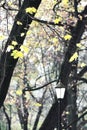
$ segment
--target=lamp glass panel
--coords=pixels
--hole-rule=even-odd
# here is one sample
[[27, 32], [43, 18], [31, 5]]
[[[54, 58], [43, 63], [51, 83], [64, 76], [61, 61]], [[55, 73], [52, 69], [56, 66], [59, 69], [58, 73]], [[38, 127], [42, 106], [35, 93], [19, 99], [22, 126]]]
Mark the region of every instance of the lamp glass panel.
[[65, 92], [65, 88], [55, 88], [56, 90], [57, 99], [63, 99], [64, 97]]

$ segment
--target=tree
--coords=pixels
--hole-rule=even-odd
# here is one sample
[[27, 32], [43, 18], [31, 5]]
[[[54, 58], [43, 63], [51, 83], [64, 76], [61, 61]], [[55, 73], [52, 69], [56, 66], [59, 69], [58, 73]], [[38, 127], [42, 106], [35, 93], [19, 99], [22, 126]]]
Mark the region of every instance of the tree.
[[[37, 36], [36, 39], [38, 39], [40, 47], [39, 46], [37, 50], [41, 51], [42, 55], [42, 60], [46, 78], [47, 78], [47, 83], [39, 87], [36, 83], [34, 87], [29, 86], [24, 88], [23, 92], [30, 91], [38, 90], [54, 83], [53, 85], [57, 85], [62, 87], [62, 84], [66, 89], [65, 98], [63, 99], [61, 103], [62, 107], [61, 112], [61, 117], [64, 129], [65, 128], [77, 130], [76, 122], [72, 121], [78, 119], [76, 111], [77, 109], [76, 99], [77, 97], [77, 91], [78, 83], [82, 81], [86, 83], [87, 83], [87, 82], [86, 78], [82, 77], [86, 72], [87, 71], [87, 67], [85, 63], [81, 64], [80, 61], [84, 61], [81, 57], [82, 53], [83, 55], [83, 50], [86, 50], [86, 47], [83, 41], [86, 37], [85, 31], [86, 33], [87, 13], [87, 6], [83, 6], [85, 7], [83, 9], [81, 5], [82, 0], [78, 1], [79, 0], [70, 1], [66, 0], [60, 1], [56, 1], [53, 8], [54, 14], [54, 21], [49, 22], [45, 20], [42, 20], [38, 18], [34, 17], [34, 15], [41, 1], [40, 0], [36, 1], [30, 1], [32, 0], [29, 1], [24, 1], [22, 6], [19, 11], [15, 19], [14, 25], [11, 32], [8, 40], [5, 47], [4, 51], [1, 56], [1, 80], [1, 87], [0, 91], [1, 103], [1, 107], [3, 103], [7, 93], [10, 81], [11, 78], [15, 67], [18, 60], [18, 58], [23, 57], [23, 54], [21, 50], [23, 50], [25, 46], [20, 46], [22, 45], [29, 27], [26, 25], [29, 25], [32, 21], [32, 20], [36, 21], [41, 24], [45, 24], [45, 26], [42, 26], [44, 29], [46, 33], [50, 38], [52, 40], [46, 40], [46, 36], [45, 39], [44, 37], [46, 44], [42, 49], [41, 44], [41, 42], [40, 42], [43, 38]], [[54, 94], [55, 101], [52, 106], [48, 114], [41, 127], [40, 126], [40, 130], [46, 129], [48, 130], [52, 130], [57, 127], [58, 115], [57, 117], [58, 111], [58, 103], [56, 99]], [[68, 124], [66, 124], [63, 117], [63, 113], [65, 112], [68, 111], [69, 115], [67, 116], [66, 117]], [[1, 5], [6, 9], [5, 4]], [[47, 54], [49, 54], [49, 59], [48, 61]], [[85, 49], [82, 49], [84, 45]], [[79, 64], [80, 63], [80, 67], [78, 66]], [[9, 49], [10, 47], [10, 51], [9, 53]], [[50, 59], [50, 55], [52, 56]], [[43, 32], [42, 37], [44, 34]], [[50, 43], [50, 45], [48, 44], [47, 43]], [[47, 27], [48, 31], [46, 29]], [[25, 14], [24, 12], [25, 9]]]
[[[66, 97], [66, 98], [63, 99], [67, 102], [66, 103], [62, 102], [62, 107], [65, 103], [65, 106], [61, 108], [63, 108], [62, 112], [61, 110], [61, 115], [66, 106], [68, 106], [71, 102], [71, 105], [73, 100], [73, 104], [77, 103], [76, 102], [76, 98], [74, 97], [72, 100], [72, 101], [68, 99], [72, 98], [72, 95], [73, 93], [75, 97], [76, 95], [76, 86], [75, 83], [76, 84], [78, 80], [81, 80], [78, 78], [82, 78], [81, 77], [75, 78], [80, 75], [78, 73], [77, 75], [77, 62], [78, 64], [77, 60], [75, 62], [74, 59], [77, 59], [76, 57], [78, 57], [73, 55], [75, 54], [78, 47], [77, 48], [77, 43], [80, 43], [81, 41], [82, 36], [85, 31], [85, 29], [87, 18], [85, 17], [86, 15], [87, 7], [85, 7], [85, 9], [80, 13], [82, 18], [83, 19], [78, 19], [76, 24], [73, 28], [70, 24], [69, 28], [71, 32], [72, 37], [69, 43], [69, 45], [66, 52], [65, 56], [64, 61], [61, 67], [61, 71], [59, 77], [59, 82], [60, 82], [65, 86], [68, 91], [67, 91], [68, 93]], [[53, 130], [57, 124], [56, 116], [57, 112], [57, 108], [58, 104], [56, 102], [52, 107], [48, 114], [48, 115], [45, 120], [43, 124], [40, 129], [41, 130], [45, 129], [49, 130]], [[74, 3], [75, 7], [75, 15], [80, 14], [77, 12], [77, 8], [78, 2], [76, 4], [76, 0]], [[75, 84], [73, 84], [69, 85], [71, 76], [73, 79], [73, 81]], [[76, 125], [73, 125], [71, 128], [76, 130]], [[77, 118], [76, 114], [75, 116], [75, 110], [74, 112], [75, 118], [70, 119], [72, 122], [72, 120]], [[70, 91], [71, 91], [69, 95], [69, 91], [68, 89], [72, 89]], [[84, 68], [80, 71], [82, 72], [84, 69]], [[69, 61], [71, 60], [69, 59], [73, 59], [73, 60]], [[81, 75], [80, 76], [84, 75], [83, 74]], [[74, 108], [76, 109], [75, 106]]]
[[[18, 60], [19, 59], [15, 59], [11, 56], [11, 52], [6, 52], [8, 45], [11, 45], [12, 41], [15, 41], [15, 39], [18, 44], [15, 48], [15, 49], [19, 50], [19, 47], [22, 45], [26, 35], [27, 30], [28, 32], [29, 25], [32, 21], [31, 17], [27, 17], [29, 16], [24, 12], [26, 8], [31, 7], [33, 7], [37, 9], [41, 1], [42, 0], [35, 1], [37, 0], [33, 1], [29, 0], [30, 1], [24, 1], [21, 8], [20, 9], [17, 15], [16, 15], [14, 24], [11, 32], [8, 39], [6, 44], [5, 47], [4, 51], [1, 55], [0, 62], [1, 63], [0, 66], [0, 72], [1, 70], [0, 77], [0, 98], [1, 96], [0, 103], [0, 107], [2, 106], [6, 96], [8, 89], [9, 85], [13, 72], [14, 69]], [[18, 26], [17, 23], [18, 20], [20, 20], [22, 24], [22, 26]], [[20, 33], [24, 32], [24, 36], [22, 37], [19, 36], [19, 34], [22, 34]], [[33, 17], [35, 13], [32, 13], [34, 14], [31, 14]], [[24, 29], [25, 27], [26, 29], [26, 30]]]

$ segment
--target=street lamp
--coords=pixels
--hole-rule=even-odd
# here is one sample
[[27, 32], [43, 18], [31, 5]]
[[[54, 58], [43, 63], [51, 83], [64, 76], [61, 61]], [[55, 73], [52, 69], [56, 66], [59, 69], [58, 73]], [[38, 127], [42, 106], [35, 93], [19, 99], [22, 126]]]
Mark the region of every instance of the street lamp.
[[64, 97], [65, 91], [65, 87], [55, 87], [57, 98], [58, 99], [63, 99]]
[[65, 93], [65, 87], [57, 87], [59, 86], [55, 87], [57, 99], [58, 99], [58, 126], [57, 130], [62, 130], [61, 125], [61, 101], [64, 97]]

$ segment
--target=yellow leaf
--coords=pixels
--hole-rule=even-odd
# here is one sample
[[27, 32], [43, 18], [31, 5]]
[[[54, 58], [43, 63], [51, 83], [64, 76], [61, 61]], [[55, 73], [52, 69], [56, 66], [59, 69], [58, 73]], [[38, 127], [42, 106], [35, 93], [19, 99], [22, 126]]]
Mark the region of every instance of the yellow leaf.
[[14, 50], [11, 54], [11, 56], [14, 56], [18, 51], [19, 50]]
[[84, 67], [87, 65], [85, 63], [80, 63], [82, 64], [79, 66]]
[[25, 34], [26, 33], [21, 33], [21, 36], [22, 38]]
[[78, 54], [79, 53], [75, 52], [70, 59], [69, 62], [71, 62], [77, 59], [78, 58]]
[[8, 6], [12, 6], [12, 2], [8, 2]]
[[83, 47], [81, 43], [77, 43], [76, 45], [78, 48], [82, 48]]
[[23, 58], [24, 56], [22, 52], [20, 50], [19, 52], [18, 50], [17, 55], [19, 58]]
[[5, 36], [4, 35], [0, 35], [0, 40], [4, 40]]
[[55, 24], [57, 24], [62, 21], [62, 18], [60, 16], [58, 19], [57, 17], [54, 21]]
[[54, 6], [57, 2], [57, 0], [52, 1], [54, 2]]
[[66, 34], [64, 37], [65, 40], [70, 40], [72, 36], [70, 34]]
[[29, 50], [28, 47], [27, 47], [23, 45], [22, 44], [20, 48], [21, 50], [21, 51], [27, 54]]
[[40, 24], [38, 22], [34, 21], [32, 22], [32, 26], [38, 27], [37, 26]]
[[84, 6], [80, 5], [78, 7], [78, 11], [81, 12], [84, 8]]
[[30, 35], [31, 33], [30, 29], [27, 33], [27, 35]]
[[19, 44], [15, 41], [12, 41], [12, 45], [15, 46]]
[[57, 39], [56, 37], [52, 39], [52, 40], [54, 44], [52, 45], [56, 47], [57, 45], [58, 47], [58, 37]]
[[36, 13], [36, 8], [32, 7], [29, 7], [25, 9], [26, 13], [30, 13], [31, 14]]
[[65, 4], [69, 2], [69, 0], [62, 0], [62, 3]]
[[16, 92], [17, 95], [20, 96], [22, 95], [22, 90], [20, 89], [19, 88]]
[[55, 42], [53, 43], [58, 42], [58, 38], [53, 38], [52, 41]]
[[33, 104], [38, 107], [42, 106], [42, 104], [38, 103]]
[[62, 0], [62, 4], [67, 7], [69, 2], [69, 0]]
[[18, 21], [17, 20], [17, 25], [22, 25], [22, 22]]
[[14, 46], [10, 45], [7, 47], [6, 53], [7, 52], [9, 52], [14, 49]]
[[17, 50], [13, 50], [12, 54], [11, 52], [11, 57], [12, 55], [14, 59], [20, 58], [24, 58], [22, 57], [24, 56], [22, 52]]

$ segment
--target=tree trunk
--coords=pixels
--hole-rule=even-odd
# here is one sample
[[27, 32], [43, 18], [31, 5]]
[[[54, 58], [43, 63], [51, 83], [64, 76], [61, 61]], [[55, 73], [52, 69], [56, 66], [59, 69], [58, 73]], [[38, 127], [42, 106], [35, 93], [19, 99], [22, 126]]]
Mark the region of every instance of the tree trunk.
[[[39, 130], [55, 130], [53, 129], [58, 127], [58, 116], [61, 116], [59, 115], [58, 114], [58, 105], [59, 107], [58, 102], [57, 100], [52, 106], [47, 116]], [[60, 113], [61, 115], [63, 111], [67, 105], [67, 100], [66, 99], [67, 93], [66, 91], [64, 99], [61, 101], [61, 107], [62, 105], [61, 109], [61, 113]]]
[[[18, 115], [21, 127], [23, 130], [28, 130], [28, 115], [29, 117], [28, 108], [26, 106], [26, 98], [23, 96], [25, 96], [23, 93], [21, 98], [19, 97], [17, 98], [17, 102], [16, 103]], [[22, 103], [21, 101], [22, 99]]]
[[[64, 109], [65, 109], [66, 105], [68, 105], [67, 98], [70, 98], [68, 94], [69, 81], [70, 77], [69, 79], [70, 73], [71, 73], [73, 68], [73, 63], [75, 62], [71, 62], [71, 64], [69, 61], [72, 55], [73, 54], [75, 53], [77, 48], [76, 44], [79, 43], [80, 43], [81, 38], [85, 30], [85, 26], [87, 23], [87, 19], [84, 15], [83, 13], [83, 17], [80, 21], [80, 18], [77, 22], [76, 26], [72, 28], [74, 29], [72, 31], [71, 29], [72, 35], [72, 37], [70, 41], [69, 46], [65, 55], [64, 61], [61, 67], [61, 70], [59, 78], [60, 83], [64, 85], [67, 91], [67, 93], [64, 99], [61, 104], [62, 106], [62, 108], [61, 115]], [[38, 130], [54, 130], [54, 129], [57, 125], [57, 114], [58, 108], [57, 110], [58, 103], [56, 103], [58, 102], [54, 103], [49, 112], [40, 129]], [[84, 8], [86, 9], [82, 12], [87, 12], [87, 8]], [[76, 116], [74, 120], [77, 118]], [[73, 103], [75, 103], [74, 101]]]
[[[18, 60], [19, 59], [13, 59], [12, 55], [11, 57], [11, 52], [6, 52], [7, 46], [10, 45], [11, 45], [12, 41], [15, 40], [17, 41], [18, 45], [15, 49], [17, 49], [22, 45], [26, 35], [26, 32], [27, 32], [29, 28], [29, 24], [31, 24], [32, 20], [24, 11], [27, 7], [35, 7], [37, 9], [40, 4], [41, 0], [24, 0], [23, 4], [15, 18], [15, 21], [11, 32], [5, 47], [4, 51], [1, 56], [0, 61], [0, 107], [2, 106], [5, 99], [6, 95], [7, 94], [10, 82], [14, 69]], [[20, 26], [16, 24], [19, 19], [22, 24], [22, 26]], [[19, 35], [22, 33], [24, 32], [25, 35], [22, 37]], [[33, 16], [35, 15], [33, 14], [32, 14]], [[25, 29], [26, 27], [26, 30]]]
[[[70, 124], [72, 121], [77, 119], [78, 117], [76, 112], [77, 112], [76, 100], [76, 96], [74, 92], [71, 90], [69, 90], [69, 95], [67, 97], [68, 107], [67, 105], [68, 108], [67, 109], [69, 113], [68, 117], [67, 115], [68, 120], [68, 124]], [[71, 125], [70, 126], [67, 130], [77, 130], [77, 122]]]
[[[3, 110], [6, 118], [7, 120], [8, 126], [8, 130], [11, 130], [11, 117], [9, 117], [6, 111], [5, 106], [3, 106]], [[10, 114], [11, 114], [11, 113], [10, 112]]]
[[28, 114], [29, 116], [27, 105], [26, 107], [26, 102], [25, 91], [22, 95], [23, 105], [23, 111], [24, 115], [23, 118], [23, 122], [24, 130], [28, 130]]
[[39, 108], [35, 122], [33, 128], [33, 130], [37, 130], [37, 127], [39, 120], [40, 117], [43, 109], [43, 106], [39, 107]]
[[28, 130], [28, 119], [29, 118], [25, 117], [27, 119], [24, 119], [24, 123], [23, 126], [24, 124], [24, 129], [22, 130]]

